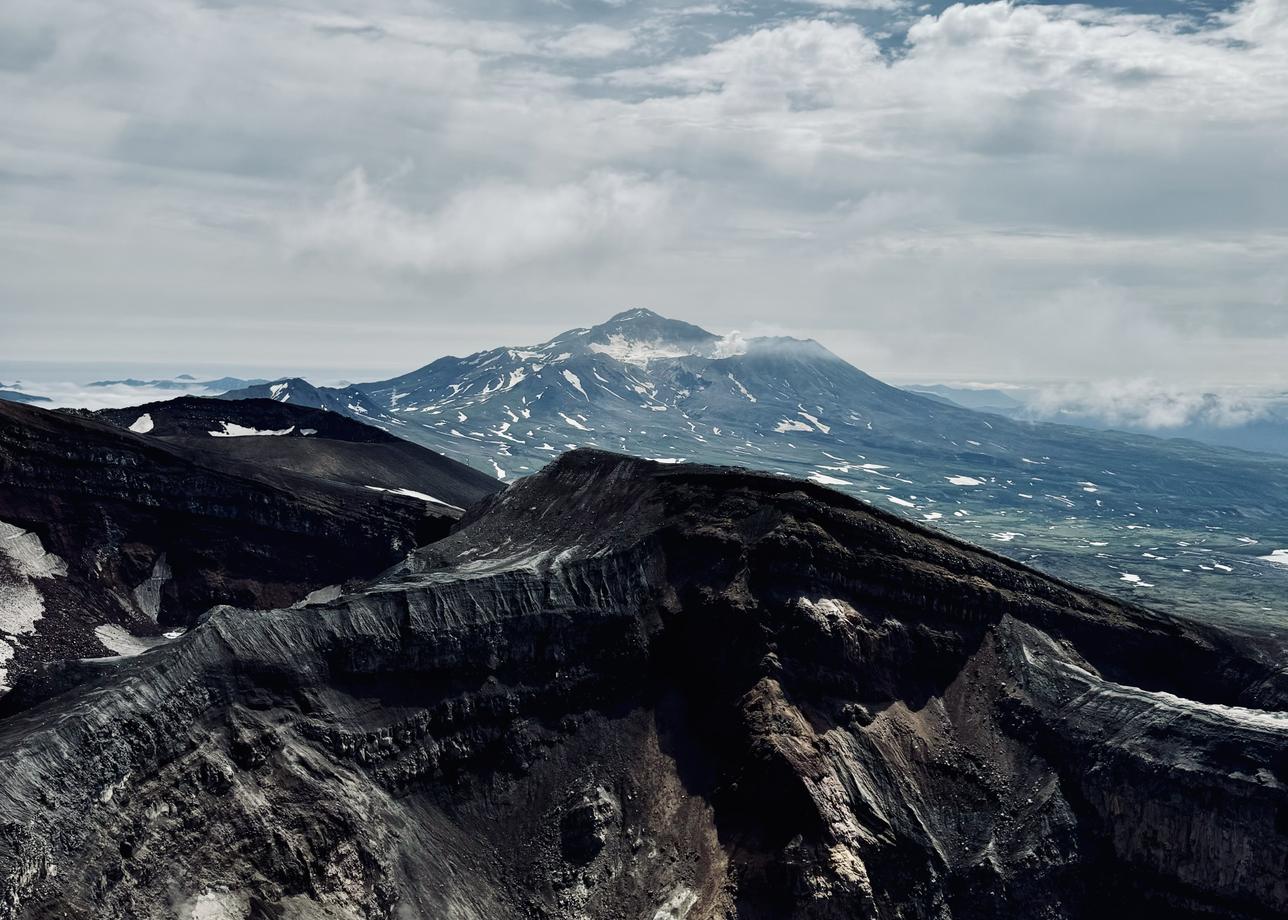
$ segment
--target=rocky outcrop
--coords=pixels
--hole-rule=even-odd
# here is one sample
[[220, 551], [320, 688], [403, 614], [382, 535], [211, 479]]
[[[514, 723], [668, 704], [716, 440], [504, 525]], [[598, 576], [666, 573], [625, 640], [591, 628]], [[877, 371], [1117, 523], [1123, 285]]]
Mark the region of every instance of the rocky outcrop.
[[[406, 491], [376, 490], [272, 463], [248, 453], [219, 452], [114, 427], [96, 419], [5, 403], [0, 404], [0, 653], [0, 693], [16, 675], [41, 662], [135, 651], [135, 638], [159, 640], [190, 626], [215, 604], [266, 607], [291, 605], [318, 589], [374, 575], [417, 546], [443, 536], [461, 511], [444, 502], [431, 502]], [[401, 450], [434, 456], [371, 430], [382, 443], [295, 439], [304, 454], [324, 465], [330, 443], [349, 451], [379, 450], [381, 461], [394, 464]], [[477, 484], [482, 475], [468, 470], [458, 482], [462, 498], [486, 494]], [[411, 457], [404, 470], [411, 481], [427, 464]], [[275, 436], [206, 440], [277, 441]], [[361, 468], [360, 458], [345, 454], [345, 465]], [[46, 557], [51, 563], [33, 568], [31, 560]]]
[[483, 503], [445, 539], [421, 549], [363, 588], [316, 606], [260, 612], [221, 607], [181, 639], [135, 658], [97, 666], [74, 688], [44, 699], [32, 692], [0, 722], [0, 916], [140, 917], [765, 918], [920, 918], [1267, 917], [1287, 912], [1288, 681], [1277, 663], [1245, 640], [1082, 591], [807, 483], [709, 468], [668, 467], [580, 450]]

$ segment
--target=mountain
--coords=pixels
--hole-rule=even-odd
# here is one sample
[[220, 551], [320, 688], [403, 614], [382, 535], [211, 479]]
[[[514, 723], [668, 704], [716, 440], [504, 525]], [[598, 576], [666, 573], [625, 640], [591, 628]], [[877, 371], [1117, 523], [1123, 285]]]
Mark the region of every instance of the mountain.
[[444, 357], [408, 374], [339, 391], [287, 380], [271, 386], [363, 420], [509, 481], [539, 469], [564, 451], [589, 445], [661, 460], [743, 465], [827, 484], [1065, 577], [1115, 592], [1182, 605], [1195, 614], [1241, 622], [1278, 622], [1287, 611], [1288, 571], [1274, 551], [1288, 546], [1288, 459], [1137, 435], [1015, 420], [970, 410], [886, 385], [850, 365], [816, 342], [777, 337], [720, 336], [646, 310], [630, 310], [596, 327], [571, 330], [536, 346], [496, 348], [462, 358]]
[[384, 419], [378, 407], [370, 402], [366, 394], [356, 387], [343, 388], [317, 387], [300, 378], [283, 378], [279, 380], [228, 391], [218, 397], [225, 400], [262, 399], [337, 412], [354, 416], [371, 425], [387, 428], [396, 422]]
[[26, 393], [12, 389], [0, 387], [0, 401], [6, 401], [24, 404], [34, 404], [50, 402], [48, 398], [41, 396]]
[[413, 497], [459, 512], [501, 487], [495, 479], [465, 465], [338, 413], [265, 399], [231, 401], [194, 397], [182, 397], [125, 409], [98, 410], [94, 415], [120, 427], [214, 456], [221, 462], [236, 461], [256, 467], [286, 470], [325, 480]]
[[1159, 438], [1184, 439], [1244, 450], [1272, 452], [1288, 456], [1288, 394], [1279, 394], [1275, 400], [1266, 399], [1267, 404], [1254, 417], [1231, 420], [1220, 412], [1217, 398], [1208, 393], [1202, 400], [1217, 409], [1207, 413], [1196, 411], [1194, 417], [1161, 427], [1156, 424], [1146, 424], [1144, 419], [1123, 418], [1112, 414], [1108, 416], [1091, 408], [1062, 407], [1053, 411], [1031, 405], [1007, 411], [1009, 415], [1022, 418], [1053, 417], [1064, 423], [1100, 429], [1111, 429], [1147, 433]]
[[178, 640], [133, 658], [108, 661], [5, 699], [0, 727], [1, 917], [467, 918], [471, 920], [666, 918], [994, 918], [1084, 920], [1101, 917], [1262, 918], [1286, 913], [1288, 686], [1277, 652], [1227, 633], [1082, 590], [810, 482], [692, 465], [664, 465], [579, 449], [481, 504], [450, 535], [338, 600], [262, 613], [220, 607]]
[[[255, 446], [289, 439], [270, 437], [211, 438], [199, 444], [137, 432], [146, 418], [170, 425], [166, 403], [132, 412], [134, 432], [90, 416], [0, 402], [0, 691], [42, 662], [134, 652], [178, 634], [216, 604], [262, 607], [289, 605], [325, 588], [333, 595], [345, 581], [373, 576], [416, 546], [445, 535], [465, 503], [496, 487], [490, 479], [405, 442], [391, 443], [373, 428], [369, 443], [308, 436], [291, 439], [295, 450], [259, 452]], [[249, 424], [256, 422], [263, 407], [209, 402]], [[292, 423], [320, 422], [307, 410]], [[298, 458], [306, 451], [313, 453], [312, 467]], [[437, 491], [421, 495], [417, 485]], [[333, 475], [336, 465], [352, 470]]]
[[1002, 390], [991, 388], [977, 389], [934, 384], [904, 386], [906, 390], [942, 400], [961, 407], [981, 411], [1011, 414], [1023, 409], [1025, 404], [1020, 400]]
[[262, 385], [269, 382], [261, 379], [247, 379], [227, 376], [209, 380], [199, 381], [191, 375], [184, 374], [172, 379], [156, 379], [144, 380], [132, 378], [117, 380], [103, 380], [91, 382], [87, 386], [100, 388], [115, 387], [124, 387], [190, 391], [199, 390], [219, 392]]

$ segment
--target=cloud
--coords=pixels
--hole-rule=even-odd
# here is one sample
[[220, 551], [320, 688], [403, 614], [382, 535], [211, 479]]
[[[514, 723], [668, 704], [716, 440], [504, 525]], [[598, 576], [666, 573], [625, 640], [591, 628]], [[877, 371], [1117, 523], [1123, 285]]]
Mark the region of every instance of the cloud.
[[634, 46], [635, 39], [631, 32], [593, 23], [583, 23], [572, 28], [556, 37], [545, 42], [543, 47], [549, 54], [574, 58], [604, 58], [626, 51]]
[[1284, 394], [1242, 390], [1211, 391], [1187, 389], [1146, 379], [1127, 379], [1082, 383], [1072, 383], [1039, 388], [1028, 399], [1027, 408], [1031, 417], [1043, 419], [1092, 419], [1106, 426], [1163, 432], [1193, 426], [1207, 426], [1226, 429], [1240, 427], [1272, 416], [1275, 407], [1284, 405]]
[[492, 182], [461, 190], [436, 209], [423, 213], [411, 211], [390, 199], [390, 188], [373, 187], [362, 169], [355, 169], [341, 181], [333, 198], [320, 210], [285, 231], [294, 254], [339, 255], [377, 266], [428, 272], [491, 271], [576, 253], [605, 252], [621, 246], [636, 245], [656, 233], [667, 216], [673, 191], [669, 182], [609, 171], [596, 171], [579, 180], [541, 188], [509, 182]]
[[[784, 324], [878, 373], [996, 376], [1081, 375], [1279, 379], [1288, 335], [1288, 78], [1288, 2], [1251, 0], [1218, 12], [1143, 13], [1095, 4], [955, 4], [931, 15], [837, 0], [795, 4], [522, 4], [482, 0], [467, 7], [374, 0], [353, 13], [329, 0], [273, 4], [148, 0], [13, 0], [0, 6], [0, 257], [1, 357], [112, 353], [166, 358], [183, 348], [265, 362], [307, 350], [311, 360], [413, 365], [446, 348], [471, 349], [540, 314], [538, 337], [638, 302], [721, 329]], [[290, 330], [300, 319], [336, 339], [303, 341]]]

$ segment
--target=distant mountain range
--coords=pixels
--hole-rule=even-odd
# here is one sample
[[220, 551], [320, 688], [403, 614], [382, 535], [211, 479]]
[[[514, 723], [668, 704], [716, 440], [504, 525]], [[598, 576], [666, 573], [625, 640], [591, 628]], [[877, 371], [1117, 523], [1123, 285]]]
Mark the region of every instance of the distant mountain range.
[[225, 393], [223, 399], [264, 398], [337, 411], [485, 470], [505, 482], [533, 472], [566, 450], [589, 445], [667, 462], [701, 462], [740, 465], [806, 478], [859, 496], [915, 520], [927, 522], [1070, 579], [1239, 620], [1274, 620], [1287, 611], [1288, 569], [1273, 552], [1288, 545], [1288, 459], [1143, 436], [1010, 419], [886, 385], [852, 366], [811, 339], [721, 336], [647, 310], [630, 310], [594, 327], [569, 330], [543, 343], [442, 358], [404, 376], [340, 388], [316, 387], [296, 377]]
[[227, 376], [208, 380], [198, 380], [191, 375], [184, 374], [171, 379], [154, 379], [146, 380], [131, 378], [116, 380], [102, 380], [91, 382], [87, 386], [100, 388], [117, 387], [151, 388], [155, 389], [183, 391], [202, 390], [219, 392], [264, 384], [270, 382], [263, 379], [250, 379]]
[[5, 401], [28, 404], [34, 404], [45, 403], [51, 401], [46, 397], [27, 393], [17, 390], [17, 384], [10, 384], [0, 383], [0, 401]]

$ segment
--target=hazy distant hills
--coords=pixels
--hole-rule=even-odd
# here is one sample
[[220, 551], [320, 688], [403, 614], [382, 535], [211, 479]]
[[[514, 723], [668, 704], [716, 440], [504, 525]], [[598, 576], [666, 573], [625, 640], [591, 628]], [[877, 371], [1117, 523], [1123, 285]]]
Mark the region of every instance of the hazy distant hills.
[[1206, 615], [1275, 617], [1288, 593], [1288, 568], [1271, 561], [1275, 550], [1288, 546], [1288, 460], [1178, 441], [1007, 418], [885, 385], [809, 339], [724, 337], [646, 310], [631, 310], [591, 328], [574, 329], [532, 346], [496, 348], [463, 357], [445, 357], [396, 378], [334, 389], [291, 378], [225, 395], [266, 397], [343, 413], [512, 481], [576, 446], [600, 447], [665, 461], [736, 464], [809, 478], [1082, 582], [1201, 607]]
[[1039, 386], [1016, 387], [1009, 390], [936, 384], [905, 386], [910, 390], [964, 407], [1031, 421], [1051, 421], [1105, 430], [1127, 431], [1162, 438], [1187, 439], [1224, 447], [1288, 454], [1288, 393], [1259, 393], [1247, 395], [1212, 393], [1177, 393], [1140, 386], [1121, 394], [1097, 393], [1096, 388], [1058, 387], [1053, 391]]

